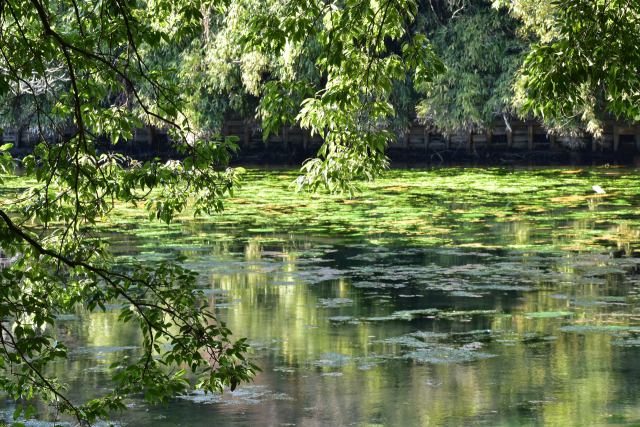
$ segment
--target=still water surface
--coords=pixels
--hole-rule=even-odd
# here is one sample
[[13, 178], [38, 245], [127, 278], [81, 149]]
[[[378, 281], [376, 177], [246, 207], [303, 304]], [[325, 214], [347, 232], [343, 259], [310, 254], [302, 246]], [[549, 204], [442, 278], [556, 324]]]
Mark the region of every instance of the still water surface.
[[[225, 213], [210, 218], [188, 219], [171, 226], [144, 223], [136, 210], [122, 210], [121, 218], [107, 225], [116, 252], [124, 256], [152, 261], [185, 255], [187, 265], [200, 272], [200, 280], [211, 305], [236, 335], [249, 337], [254, 361], [263, 369], [252, 383], [220, 396], [189, 395], [158, 408], [132, 399], [128, 412], [116, 418], [124, 426], [430, 426], [453, 425], [640, 425], [640, 259], [635, 251], [640, 240], [640, 175], [635, 170], [605, 168], [572, 170], [441, 169], [428, 171], [390, 171], [385, 178], [368, 185], [355, 198], [294, 194], [289, 189], [294, 173], [250, 171], [246, 186], [228, 203]], [[140, 335], [116, 322], [118, 306], [104, 313], [74, 313], [61, 323], [60, 334], [74, 349], [69, 362], [57, 367], [59, 375], [70, 382], [73, 395], [85, 398], [109, 388], [107, 366], [139, 351]], [[595, 196], [591, 185], [603, 186], [607, 195]]]

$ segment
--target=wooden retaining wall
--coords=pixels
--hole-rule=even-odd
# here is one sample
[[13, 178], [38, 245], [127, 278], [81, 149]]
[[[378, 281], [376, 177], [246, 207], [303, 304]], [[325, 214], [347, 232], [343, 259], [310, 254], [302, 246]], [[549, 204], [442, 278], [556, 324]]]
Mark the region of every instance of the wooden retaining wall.
[[[422, 151], [426, 154], [449, 151], [464, 152], [470, 154], [479, 153], [487, 151], [494, 152], [570, 151], [604, 153], [640, 153], [640, 125], [629, 125], [612, 122], [605, 123], [603, 137], [596, 139], [590, 135], [576, 136], [551, 134], [536, 121], [512, 121], [508, 129], [503, 120], [497, 120], [490, 131], [459, 133], [447, 135], [417, 123], [413, 124], [404, 134], [399, 136], [397, 143], [391, 145], [389, 149], [396, 153], [406, 151], [413, 153]], [[267, 141], [263, 140], [261, 131], [257, 125], [241, 120], [230, 120], [225, 123], [223, 134], [237, 136], [242, 150], [250, 152], [275, 151], [293, 153], [302, 152], [307, 153], [317, 148], [322, 142], [319, 137], [311, 137], [306, 131], [296, 127], [286, 128], [276, 135], [270, 135]]]
[[[442, 153], [448, 153], [449, 157], [456, 154], [471, 156], [499, 152], [543, 152], [556, 153], [567, 152], [598, 153], [621, 156], [633, 153], [640, 153], [640, 125], [628, 125], [623, 123], [609, 122], [605, 124], [603, 137], [596, 139], [589, 135], [578, 137], [566, 135], [551, 135], [536, 121], [511, 121], [509, 129], [502, 119], [495, 121], [494, 125], [489, 131], [458, 133], [447, 135], [419, 124], [415, 123], [398, 138], [398, 142], [389, 146], [389, 152], [394, 155], [409, 154], [414, 156], [422, 154], [427, 157]], [[254, 121], [246, 120], [227, 120], [224, 125], [222, 131], [225, 136], [237, 136], [240, 149], [239, 158], [286, 159], [297, 159], [312, 156], [323, 141], [317, 136], [311, 137], [307, 131], [297, 127], [284, 128], [277, 134], [273, 134], [265, 141], [262, 136], [262, 131]], [[133, 139], [120, 145], [126, 151], [134, 154], [169, 155], [171, 151], [164, 131], [151, 128], [136, 129]], [[33, 141], [26, 132], [6, 131], [1, 138], [6, 142], [13, 142], [16, 149], [27, 150]]]

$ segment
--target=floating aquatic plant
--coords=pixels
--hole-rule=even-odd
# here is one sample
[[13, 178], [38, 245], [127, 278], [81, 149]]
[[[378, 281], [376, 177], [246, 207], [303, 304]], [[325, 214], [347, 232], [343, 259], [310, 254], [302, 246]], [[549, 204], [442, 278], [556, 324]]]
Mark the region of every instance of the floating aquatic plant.
[[419, 363], [442, 364], [473, 362], [496, 357], [496, 355], [482, 352], [478, 352], [475, 348], [465, 348], [463, 347], [457, 348], [445, 346], [433, 347], [421, 348], [410, 352], [403, 355], [404, 358], [412, 360]]
[[525, 317], [532, 318], [553, 318], [568, 317], [573, 315], [573, 312], [561, 311], [541, 311], [537, 312], [532, 312], [524, 313]]
[[322, 298], [318, 300], [318, 307], [329, 308], [342, 307], [349, 306], [353, 305], [353, 300], [348, 298]]

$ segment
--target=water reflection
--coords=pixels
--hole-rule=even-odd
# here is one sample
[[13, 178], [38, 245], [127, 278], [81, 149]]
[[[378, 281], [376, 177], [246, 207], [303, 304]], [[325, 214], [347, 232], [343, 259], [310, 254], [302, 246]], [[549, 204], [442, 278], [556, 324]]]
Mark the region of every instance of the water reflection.
[[[351, 217], [338, 217], [335, 222], [315, 220], [292, 229], [286, 215], [274, 216], [268, 231], [257, 213], [254, 222], [245, 217], [242, 228], [194, 220], [178, 230], [133, 237], [129, 234], [113, 237], [117, 248], [141, 247], [149, 258], [186, 255], [188, 265], [201, 273], [200, 281], [211, 306], [238, 336], [250, 337], [256, 362], [263, 370], [253, 383], [221, 397], [193, 394], [163, 407], [149, 407], [135, 399], [120, 421], [135, 426], [274, 425], [397, 425], [401, 426], [460, 425], [593, 425], [640, 422], [640, 368], [639, 259], [631, 257], [639, 239], [638, 218], [626, 210], [627, 199], [570, 199], [557, 206], [490, 198], [452, 202], [444, 193], [436, 194], [428, 212], [415, 212], [418, 201], [424, 201], [431, 190], [408, 186], [400, 188], [381, 183], [387, 193], [395, 193], [394, 222], [385, 229], [384, 215], [367, 216], [371, 205], [348, 204]], [[140, 334], [116, 322], [117, 310], [94, 314], [78, 313], [61, 324], [58, 333], [75, 350], [68, 363], [56, 367], [58, 375], [70, 381], [74, 395], [88, 397], [108, 387], [106, 367], [136, 353]], [[539, 182], [535, 188], [548, 199], [568, 182]], [[499, 180], [490, 191], [502, 192]], [[403, 174], [401, 182], [414, 179]], [[473, 188], [473, 176], [465, 182]]]
[[[277, 425], [281, 424], [320, 425], [379, 424], [383, 425], [504, 424], [590, 424], [607, 422], [608, 417], [632, 417], [638, 391], [635, 379], [626, 372], [635, 369], [634, 348], [612, 346], [611, 341], [629, 333], [571, 333], [559, 331], [562, 325], [634, 325], [635, 299], [628, 298], [635, 285], [624, 280], [628, 266], [601, 255], [544, 256], [483, 251], [393, 248], [369, 250], [364, 247], [293, 242], [289, 245], [269, 245], [252, 238], [242, 246], [215, 247], [209, 254], [190, 254], [192, 264], [204, 269], [210, 303], [237, 334], [251, 338], [256, 358], [263, 370], [253, 385], [222, 399], [199, 396], [142, 412], [135, 407], [126, 418], [136, 425], [204, 425], [213, 418], [217, 424]], [[122, 331], [112, 313], [83, 316], [80, 322], [70, 320], [67, 335], [90, 351], [83, 355], [81, 350], [64, 369], [77, 375], [75, 384], [89, 390], [100, 389], [100, 365], [115, 362], [140, 339], [133, 331]], [[406, 358], [408, 351], [401, 345], [385, 344], [383, 340], [406, 336], [417, 331], [437, 333], [444, 337], [434, 348], [459, 349], [474, 342], [480, 351], [496, 357], [484, 359], [459, 359], [459, 353], [448, 353], [434, 361]], [[393, 318], [394, 313], [430, 308], [438, 311]], [[465, 294], [455, 290], [461, 285], [476, 292]], [[379, 266], [363, 276], [362, 269]], [[377, 260], [362, 262], [365, 254]], [[163, 416], [157, 420], [147, 414]]]

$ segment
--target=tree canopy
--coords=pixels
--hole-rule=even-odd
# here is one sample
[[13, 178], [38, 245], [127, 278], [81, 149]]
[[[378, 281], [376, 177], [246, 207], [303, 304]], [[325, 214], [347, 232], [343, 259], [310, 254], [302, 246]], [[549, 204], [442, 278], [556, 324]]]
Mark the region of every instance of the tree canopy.
[[496, 11], [488, 3], [481, 1], [473, 1], [440, 16], [437, 23], [429, 25], [429, 21], [425, 20], [423, 31], [429, 33], [437, 54], [445, 64], [443, 72], [439, 73], [432, 82], [416, 86], [421, 95], [417, 105], [418, 117], [443, 132], [470, 131], [481, 131], [491, 127], [497, 117], [504, 116], [517, 115], [513, 102], [514, 96], [513, 86], [516, 72], [522, 63], [523, 55], [527, 48], [526, 41], [515, 35], [518, 28], [517, 22], [506, 13]]
[[521, 19], [524, 25], [523, 30], [536, 35], [538, 39], [532, 46], [519, 73], [516, 91], [516, 102], [525, 113], [529, 112], [551, 124], [560, 127], [582, 126], [597, 136], [601, 134], [603, 120], [610, 117], [636, 122], [639, 117], [639, 86], [638, 69], [640, 62], [638, 55], [637, 41], [640, 34], [640, 4], [636, 1], [606, 1], [560, 0], [552, 3], [536, 0], [515, 0], [504, 2], [513, 15]]

